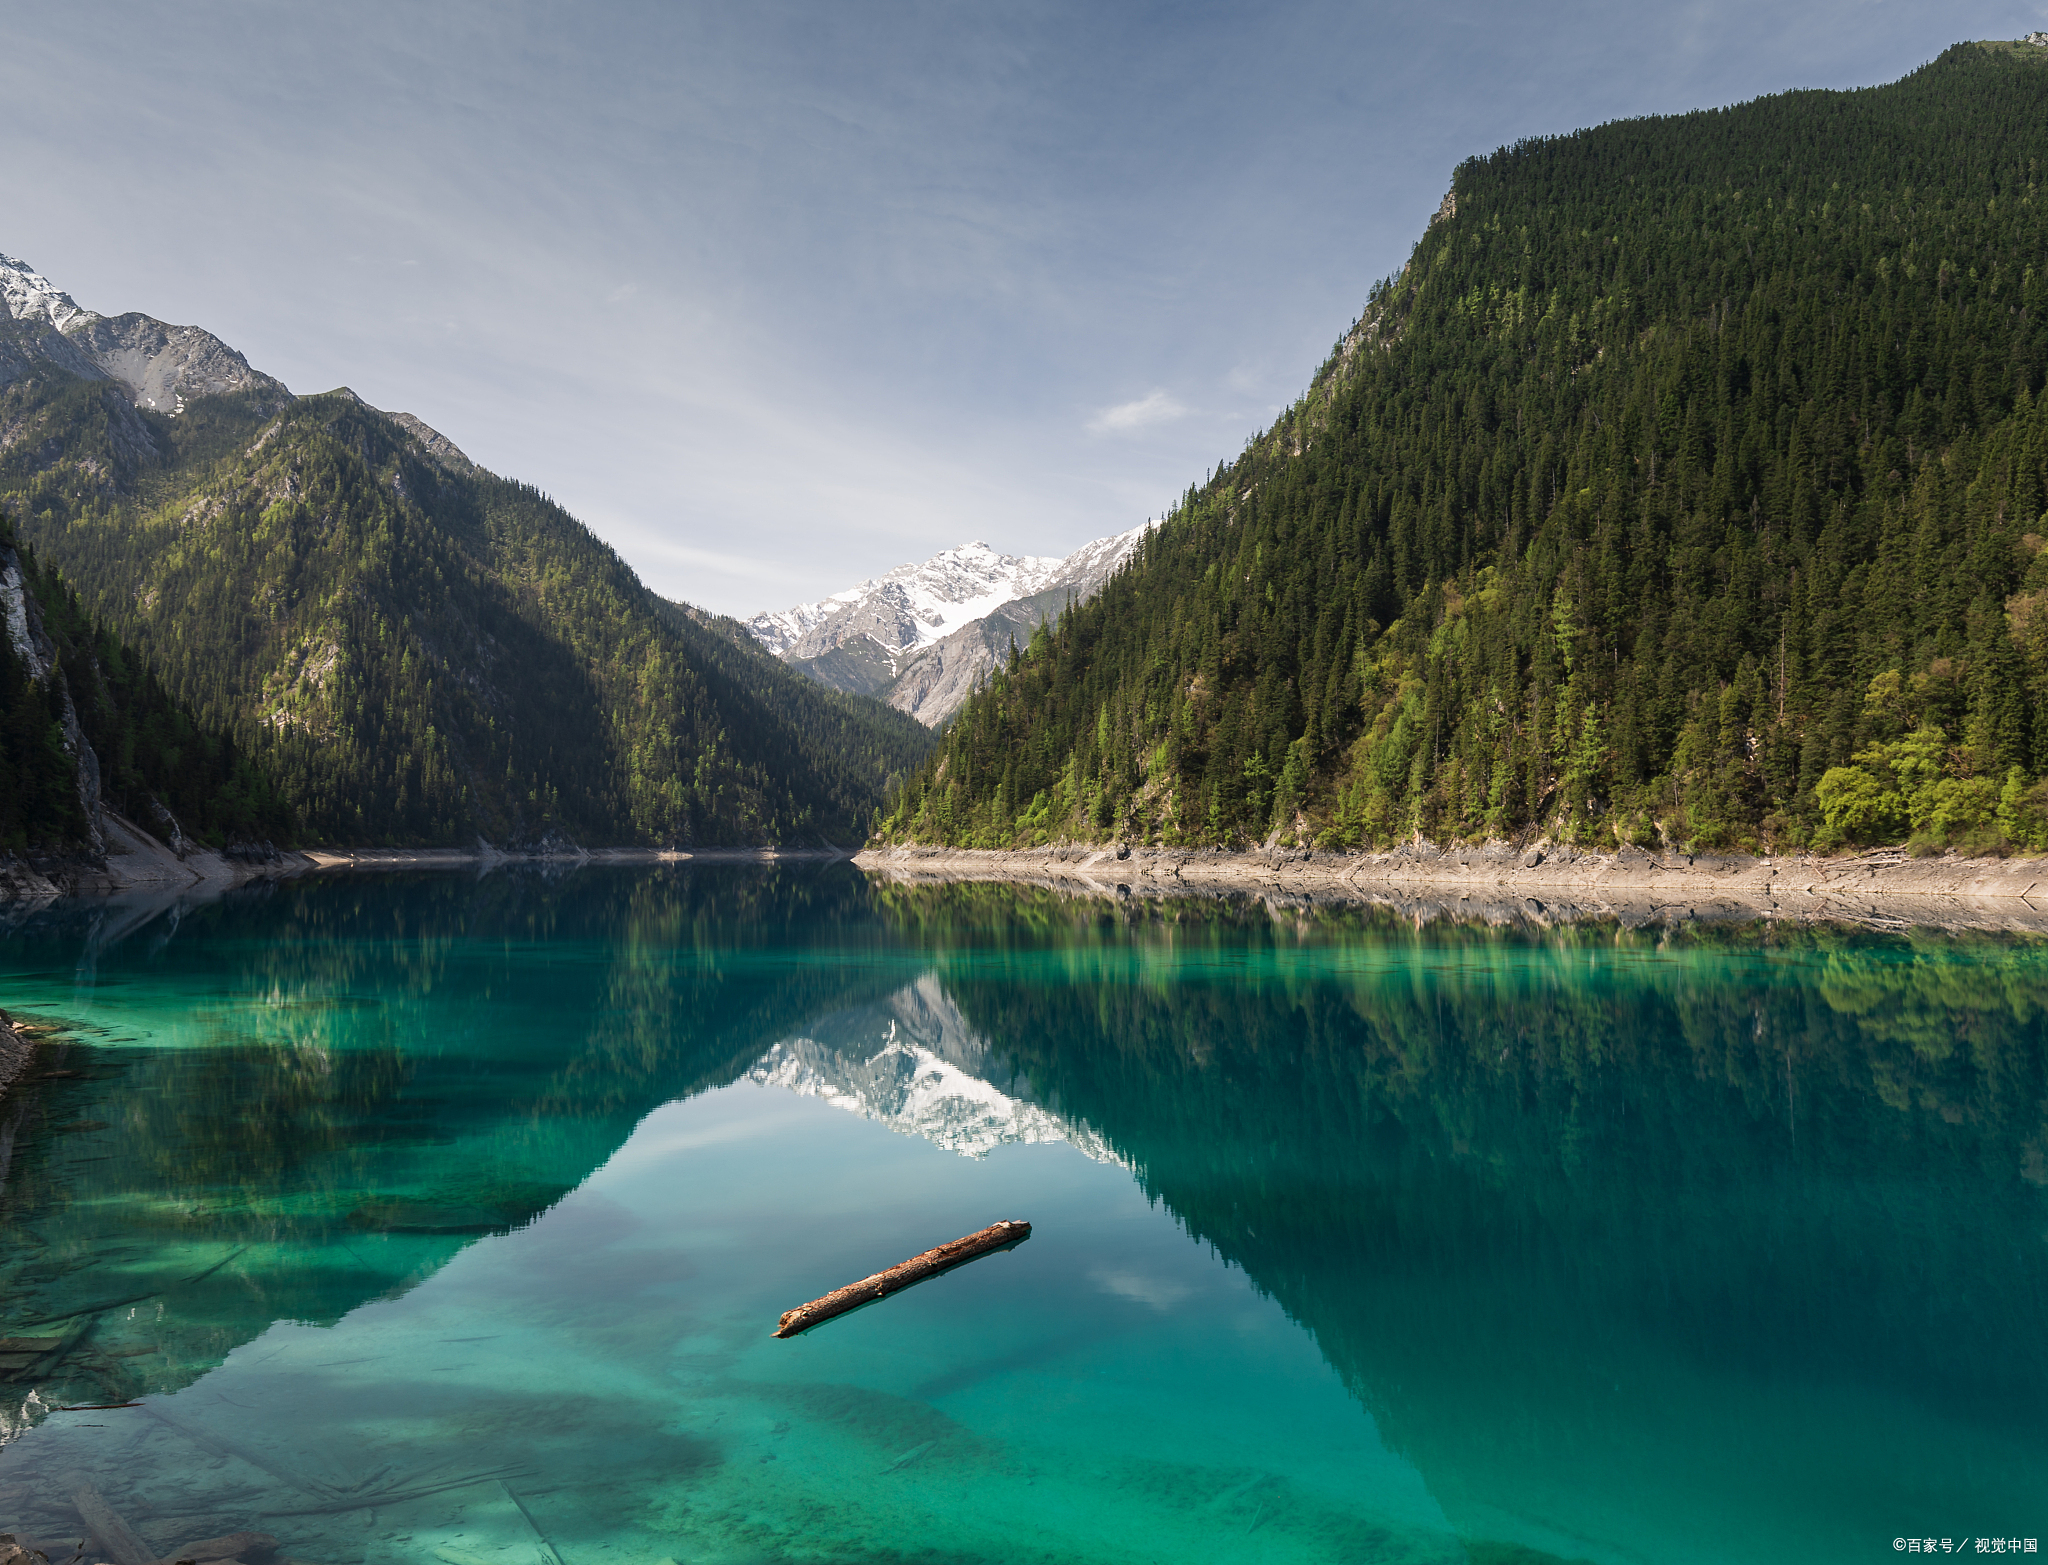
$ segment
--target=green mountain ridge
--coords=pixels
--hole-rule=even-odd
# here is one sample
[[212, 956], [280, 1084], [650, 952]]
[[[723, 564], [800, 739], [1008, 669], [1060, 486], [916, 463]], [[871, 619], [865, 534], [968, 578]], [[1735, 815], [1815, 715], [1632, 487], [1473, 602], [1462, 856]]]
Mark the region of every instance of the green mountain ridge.
[[1299, 402], [1196, 488], [1098, 598], [1067, 613], [969, 703], [883, 823], [884, 840], [997, 846], [1109, 837], [1177, 843], [1310, 842], [1332, 847], [1546, 833], [1577, 843], [1816, 849], [1898, 841], [1995, 851], [2048, 848], [2048, 405], [2048, 242], [2039, 183], [2048, 146], [2048, 47], [1966, 43], [1889, 87], [1788, 93], [1732, 108], [1613, 124], [1469, 159], [1401, 274], [1381, 284]]
[[175, 414], [137, 403], [135, 385], [98, 377], [65, 335], [28, 319], [0, 322], [0, 501], [16, 513], [21, 534], [207, 725], [229, 734], [298, 812], [307, 840], [337, 843], [666, 844], [813, 844], [859, 840], [892, 781], [914, 767], [932, 740], [912, 718], [818, 687], [719, 626], [666, 605], [602, 542], [539, 491], [483, 470], [418, 419], [376, 411], [346, 391], [296, 398], [230, 353], [243, 381], [217, 392], [177, 385]]

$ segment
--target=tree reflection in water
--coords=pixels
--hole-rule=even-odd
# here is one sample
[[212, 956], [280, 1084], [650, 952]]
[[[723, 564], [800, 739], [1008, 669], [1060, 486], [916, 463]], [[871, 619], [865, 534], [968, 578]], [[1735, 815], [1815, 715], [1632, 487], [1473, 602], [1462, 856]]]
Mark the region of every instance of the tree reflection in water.
[[[1453, 1516], [1480, 1531], [1502, 1510], [1556, 1514], [1561, 1494], [1711, 1526], [1715, 1466], [1754, 1485], [1779, 1450], [1789, 1512], [1823, 1469], [1883, 1510], [1887, 1428], [1934, 1419], [1982, 1466], [1987, 1493], [2048, 1488], [2038, 1413], [2048, 1395], [2048, 1089], [2048, 940], [1782, 924], [1628, 930], [1611, 921], [1552, 928], [1410, 923], [1381, 909], [1276, 912], [1254, 903], [1093, 904], [1007, 888], [964, 886], [880, 892], [959, 1007], [1033, 1090], [1101, 1133], [1153, 1195], [1300, 1321]], [[1867, 1445], [1834, 1420], [1845, 1398], [1868, 1405]]]
[[[11, 1155], [0, 1169], [0, 1335], [43, 1343], [83, 1317], [94, 1329], [55, 1362], [45, 1353], [0, 1356], [0, 1377], [14, 1373], [12, 1418], [32, 1387], [44, 1402], [115, 1399], [184, 1385], [278, 1318], [330, 1323], [363, 1301], [410, 1288], [474, 1238], [526, 1224], [601, 1164], [654, 1105], [728, 1082], [811, 1013], [902, 981], [882, 973], [863, 980], [859, 954], [884, 942], [857, 876], [803, 871], [382, 878], [261, 885], [104, 940], [105, 908], [45, 913], [7, 936], [4, 1003], [72, 1027], [0, 1113]], [[131, 1297], [148, 1306], [138, 1314], [74, 1313]], [[852, 962], [807, 960], [819, 943]]]
[[[1897, 934], [1784, 924], [1646, 929], [1415, 922], [1365, 907], [1302, 911], [1242, 902], [1099, 903], [1016, 887], [875, 887], [837, 868], [322, 881], [253, 891], [107, 935], [107, 913], [39, 916], [0, 947], [0, 1003], [72, 1021], [76, 1040], [0, 1110], [1, 1336], [33, 1347], [0, 1356], [16, 1425], [24, 1398], [98, 1400], [183, 1388], [275, 1321], [329, 1322], [416, 1285], [481, 1235], [520, 1229], [608, 1161], [652, 1107], [740, 1080], [806, 1080], [899, 1129], [918, 1130], [905, 1083], [926, 1067], [906, 1039], [999, 1094], [974, 1134], [1069, 1140], [1120, 1170], [1300, 1323], [1465, 1540], [1509, 1536], [1517, 1518], [1551, 1517], [1560, 1535], [1711, 1538], [1717, 1504], [1738, 1490], [1752, 1522], [1780, 1518], [1788, 1558], [1815, 1516], [1888, 1513], [1912, 1464], [1940, 1451], [1944, 1496], [2048, 1492], [2038, 1420], [2048, 1369], [2038, 1325], [2048, 1304], [2048, 1079], [2042, 1031], [2048, 944], [2031, 936]], [[633, 1351], [666, 1352], [664, 1316], [649, 1305]], [[595, 1239], [575, 1262], [599, 1290], [611, 1265]], [[1053, 1362], [1058, 1344], [1020, 1346], [1018, 1363]]]

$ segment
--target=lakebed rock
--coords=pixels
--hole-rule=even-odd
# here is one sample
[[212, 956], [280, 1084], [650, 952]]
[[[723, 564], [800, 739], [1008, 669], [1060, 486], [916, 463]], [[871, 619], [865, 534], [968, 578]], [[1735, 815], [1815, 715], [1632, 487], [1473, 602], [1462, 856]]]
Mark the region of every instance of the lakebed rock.
[[[33, 1053], [33, 1041], [18, 1030], [6, 1012], [0, 1010], [0, 1096], [4, 1096], [14, 1081], [26, 1070]], [[0, 1548], [0, 1565], [8, 1565], [4, 1548]]]

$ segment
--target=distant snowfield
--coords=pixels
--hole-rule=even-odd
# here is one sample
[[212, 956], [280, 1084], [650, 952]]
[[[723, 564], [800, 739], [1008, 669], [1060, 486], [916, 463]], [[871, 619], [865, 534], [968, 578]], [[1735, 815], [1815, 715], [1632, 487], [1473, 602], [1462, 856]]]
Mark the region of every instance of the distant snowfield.
[[994, 662], [987, 647], [940, 647], [1010, 606], [1041, 600], [1030, 612], [1015, 610], [1003, 630], [1026, 638], [1041, 615], [1059, 612], [1063, 601], [1044, 602], [1046, 594], [1076, 603], [1093, 596], [1138, 545], [1151, 523], [1093, 542], [1065, 557], [1010, 556], [978, 540], [898, 568], [818, 601], [754, 616], [746, 627], [764, 648], [834, 687], [875, 693], [928, 722], [943, 721]]
[[[985, 542], [975, 541], [944, 551], [924, 561], [906, 564], [824, 599], [776, 613], [764, 612], [747, 622], [749, 629], [766, 648], [782, 657], [816, 656], [846, 639], [829, 632], [842, 621], [880, 617], [898, 620], [905, 635], [888, 649], [901, 652], [928, 645], [982, 618], [1007, 602], [1044, 590], [1067, 562], [1061, 557], [1004, 556]], [[865, 623], [854, 634], [870, 633]]]

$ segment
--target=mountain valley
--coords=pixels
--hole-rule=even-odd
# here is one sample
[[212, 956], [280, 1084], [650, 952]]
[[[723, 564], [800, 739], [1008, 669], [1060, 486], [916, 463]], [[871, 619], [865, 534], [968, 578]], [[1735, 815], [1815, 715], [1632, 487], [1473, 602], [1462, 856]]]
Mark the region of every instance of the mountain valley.
[[[39, 798], [0, 824], [11, 848], [92, 845], [93, 777], [119, 777], [127, 807], [209, 842], [251, 833], [346, 845], [842, 845], [863, 839], [999, 848], [1072, 840], [1335, 847], [1542, 837], [1586, 847], [1765, 852], [1905, 844], [1916, 852], [2048, 849], [2048, 275], [2039, 174], [2048, 146], [2048, 48], [1963, 44], [1890, 87], [1807, 93], [1526, 142], [1464, 163], [1404, 269], [1378, 286], [1299, 400], [1167, 516], [1056, 559], [963, 544], [817, 601], [741, 622], [652, 594], [619, 556], [543, 493], [481, 468], [429, 424], [339, 391], [300, 397], [205, 329], [88, 310], [21, 260], [0, 259], [0, 512], [9, 518], [9, 593], [70, 636], [60, 700], [48, 632], [9, 632], [17, 796]], [[87, 739], [152, 728], [192, 734], [101, 759]], [[171, 775], [203, 750], [220, 812]], [[44, 776], [58, 754], [85, 816]]]
[[734, 622], [667, 604], [570, 514], [530, 487], [485, 471], [417, 418], [374, 410], [346, 390], [299, 398], [203, 329], [86, 311], [24, 263], [0, 259], [0, 502], [23, 542], [76, 592], [85, 612], [134, 649], [206, 729], [229, 736], [282, 794], [309, 839], [339, 844], [679, 845], [849, 842], [860, 838], [889, 787], [929, 746], [927, 729], [881, 704], [821, 687], [762, 652]]

